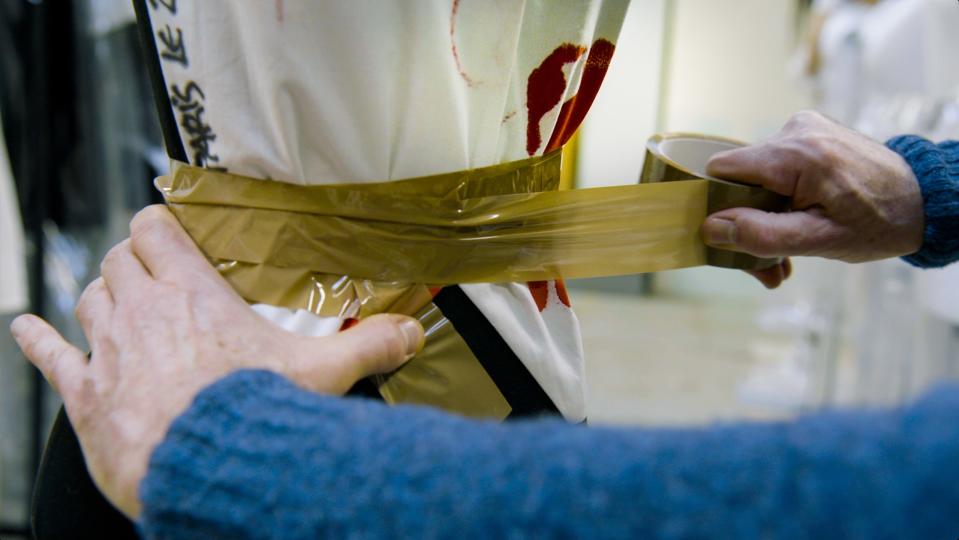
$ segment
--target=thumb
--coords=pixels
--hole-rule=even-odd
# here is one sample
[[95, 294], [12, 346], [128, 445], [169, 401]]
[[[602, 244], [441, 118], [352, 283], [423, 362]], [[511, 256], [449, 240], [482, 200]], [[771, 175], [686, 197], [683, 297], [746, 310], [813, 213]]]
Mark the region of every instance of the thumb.
[[704, 241], [707, 245], [721, 249], [743, 252], [759, 257], [774, 257], [800, 255], [811, 255], [821, 251], [835, 234], [836, 226], [825, 217], [804, 211], [797, 211], [785, 213], [773, 213], [750, 208], [734, 208], [715, 213], [706, 218], [701, 230]]
[[[333, 336], [319, 338], [327, 355], [327, 360], [337, 366], [336, 375], [340, 380], [329, 380], [330, 372], [316, 373], [325, 380], [315, 382], [317, 387], [325, 387], [335, 391], [344, 391], [361, 379], [370, 375], [390, 372], [400, 367], [422, 348], [424, 343], [424, 330], [416, 319], [402, 315], [390, 314], [378, 314], [363, 320], [353, 327]], [[315, 368], [306, 370], [316, 372], [315, 350], [312, 361], [307, 363]]]

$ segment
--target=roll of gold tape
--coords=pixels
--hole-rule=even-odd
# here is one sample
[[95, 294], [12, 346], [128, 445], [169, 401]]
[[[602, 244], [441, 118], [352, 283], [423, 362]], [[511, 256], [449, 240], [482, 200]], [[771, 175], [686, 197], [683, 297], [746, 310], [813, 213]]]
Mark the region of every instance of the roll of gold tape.
[[[648, 140], [645, 158], [640, 180], [641, 184], [699, 179], [707, 181], [707, 215], [725, 209], [737, 207], [749, 207], [774, 212], [788, 211], [790, 204], [789, 198], [757, 186], [715, 178], [706, 174], [706, 165], [711, 156], [722, 151], [743, 147], [744, 143], [732, 139], [689, 133], [668, 133], [655, 135]], [[747, 254], [708, 247], [706, 251], [706, 263], [712, 266], [743, 269], [764, 269], [780, 263], [783, 258], [758, 258]]]

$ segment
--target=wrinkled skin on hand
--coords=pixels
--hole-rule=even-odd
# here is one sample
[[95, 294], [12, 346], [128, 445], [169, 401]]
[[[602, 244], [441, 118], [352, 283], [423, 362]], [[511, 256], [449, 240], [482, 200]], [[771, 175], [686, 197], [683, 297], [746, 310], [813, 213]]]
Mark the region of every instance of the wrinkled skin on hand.
[[[919, 250], [923, 241], [924, 218], [922, 197], [914, 174], [903, 158], [883, 145], [814, 112], [800, 112], [793, 116], [778, 134], [763, 143], [714, 155], [706, 169], [713, 176], [759, 185], [792, 198], [792, 212], [778, 214], [747, 208], [728, 209], [709, 215], [701, 230], [706, 243], [719, 248], [745, 252], [761, 257], [796, 256], [817, 256], [854, 263], [912, 254]], [[788, 267], [775, 267], [770, 270], [752, 273], [768, 287], [775, 287], [788, 276]]]
[[93, 350], [91, 358], [66, 341], [43, 320], [29, 314], [16, 319], [10, 328], [25, 355], [60, 393], [79, 440], [93, 480], [108, 499], [132, 519], [140, 514], [138, 487], [147, 470], [149, 457], [175, 419], [203, 388], [235, 370], [246, 368], [270, 369], [285, 376], [307, 390], [341, 395], [363, 376], [395, 370], [423, 345], [423, 330], [413, 318], [396, 315], [377, 315], [338, 335], [310, 339], [287, 332], [258, 316], [210, 265], [170, 213], [162, 206], [144, 208], [131, 222], [131, 237], [113, 248], [101, 264], [101, 277], [90, 284], [79, 300], [76, 315]]

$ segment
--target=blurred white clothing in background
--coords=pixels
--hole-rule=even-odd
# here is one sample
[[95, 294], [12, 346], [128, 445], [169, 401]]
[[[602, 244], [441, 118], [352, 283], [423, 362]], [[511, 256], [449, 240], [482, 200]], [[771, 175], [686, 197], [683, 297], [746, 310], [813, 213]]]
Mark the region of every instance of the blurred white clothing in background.
[[[874, 3], [858, 0], [819, 0], [813, 9], [823, 21], [813, 46], [809, 74], [814, 85], [818, 109], [840, 121], [882, 142], [898, 134], [917, 134], [935, 141], [959, 138], [959, 36], [959, 6], [951, 0], [882, 0]], [[948, 304], [945, 299], [959, 297], [959, 266], [935, 271], [913, 269], [902, 261], [890, 260], [841, 269], [844, 279], [830, 278], [825, 286], [834, 288], [833, 293], [820, 299], [817, 309], [838, 315], [829, 325], [852, 340], [855, 357], [854, 381], [850, 388], [837, 390], [853, 401], [864, 403], [893, 403], [907, 400], [940, 378], [954, 376], [959, 363], [956, 355], [955, 332], [949, 329], [959, 321], [959, 303]]]

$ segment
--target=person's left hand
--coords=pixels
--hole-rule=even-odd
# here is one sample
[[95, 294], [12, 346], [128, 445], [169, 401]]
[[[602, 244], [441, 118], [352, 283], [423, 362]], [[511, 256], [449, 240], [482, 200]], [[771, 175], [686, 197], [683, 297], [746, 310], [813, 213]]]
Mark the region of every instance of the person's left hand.
[[42, 319], [31, 315], [20, 316], [10, 328], [21, 349], [60, 393], [79, 440], [93, 480], [108, 499], [132, 519], [140, 512], [138, 489], [153, 449], [161, 442], [174, 418], [184, 411], [202, 389], [231, 372], [243, 368], [273, 369], [306, 389], [341, 395], [364, 376], [395, 370], [423, 345], [423, 330], [415, 319], [398, 315], [377, 315], [340, 334], [322, 338], [307, 338], [284, 331], [256, 314], [210, 265], [172, 215], [162, 205], [143, 209], [131, 222], [131, 238], [111, 249], [100, 266], [102, 275], [83, 292], [76, 313], [93, 352], [90, 358], [66, 341]]

